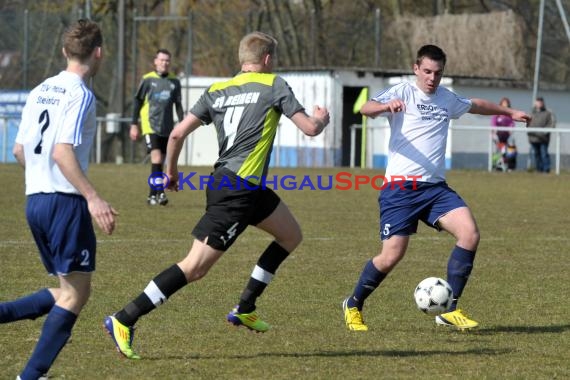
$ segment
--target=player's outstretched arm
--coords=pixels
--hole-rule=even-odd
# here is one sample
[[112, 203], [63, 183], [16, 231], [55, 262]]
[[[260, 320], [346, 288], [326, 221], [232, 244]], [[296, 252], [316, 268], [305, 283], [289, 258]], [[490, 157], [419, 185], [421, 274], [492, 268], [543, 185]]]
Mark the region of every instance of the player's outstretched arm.
[[169, 185], [167, 189], [177, 191], [178, 189], [178, 170], [177, 165], [179, 156], [185, 140], [187, 136], [201, 125], [201, 120], [197, 118], [194, 114], [190, 113], [179, 123], [178, 123], [170, 134], [167, 146], [166, 161], [166, 174], [169, 179]]
[[486, 115], [506, 115], [510, 116], [513, 120], [527, 123], [531, 120], [531, 116], [524, 112], [519, 110], [502, 106], [489, 101], [484, 99], [476, 98], [471, 99], [472, 105], [469, 113], [475, 114]]
[[369, 117], [374, 118], [378, 116], [383, 113], [389, 112], [394, 113], [405, 111], [405, 103], [401, 99], [393, 99], [386, 103], [382, 103], [374, 100], [369, 100], [361, 107], [360, 112], [363, 115]]
[[319, 135], [330, 122], [330, 117], [329, 112], [326, 107], [314, 106], [312, 116], [308, 116], [304, 111], [295, 113], [291, 118], [294, 124], [305, 134], [309, 136], [315, 136]]

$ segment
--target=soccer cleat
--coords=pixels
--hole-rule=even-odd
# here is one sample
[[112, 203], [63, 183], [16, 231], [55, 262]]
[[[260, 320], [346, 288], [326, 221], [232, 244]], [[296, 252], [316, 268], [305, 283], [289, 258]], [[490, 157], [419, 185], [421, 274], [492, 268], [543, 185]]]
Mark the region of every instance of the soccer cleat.
[[136, 360], [141, 357], [132, 350], [132, 343], [134, 336], [134, 327], [128, 327], [119, 322], [114, 316], [107, 316], [104, 321], [104, 326], [106, 330], [113, 340], [115, 344], [117, 351], [126, 358]]
[[[48, 376], [46, 375], [48, 374], [45, 374], [41, 376], [36, 380], [49, 380]], [[18, 375], [16, 379], [17, 380], [22, 380], [22, 378]]]
[[236, 326], [244, 326], [253, 331], [259, 332], [263, 333], [270, 329], [270, 325], [260, 319], [256, 311], [249, 313], [238, 313], [238, 305], [229, 312], [227, 316], [227, 321], [231, 323]]
[[368, 326], [364, 324], [362, 314], [360, 310], [356, 307], [349, 308], [347, 304], [348, 298], [343, 301], [342, 306], [343, 309], [345, 322], [348, 329], [352, 331], [368, 331]]
[[164, 206], [168, 203], [168, 199], [165, 193], [163, 192], [159, 194], [158, 199], [158, 204]]
[[446, 326], [455, 327], [460, 330], [465, 330], [474, 328], [478, 326], [478, 322], [475, 321], [468, 318], [466, 314], [462, 310], [458, 309], [453, 311], [441, 314], [435, 317], [436, 324]]
[[156, 196], [157, 195], [152, 195], [147, 198], [147, 203], [152, 206], [159, 204], [159, 202]]

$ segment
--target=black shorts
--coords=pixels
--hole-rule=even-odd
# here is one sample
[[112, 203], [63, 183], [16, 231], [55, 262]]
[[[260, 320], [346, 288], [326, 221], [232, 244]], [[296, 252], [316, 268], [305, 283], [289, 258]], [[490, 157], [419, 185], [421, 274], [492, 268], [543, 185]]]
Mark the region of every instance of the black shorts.
[[[257, 225], [270, 215], [280, 203], [280, 197], [271, 189], [251, 184], [250, 188], [255, 186], [253, 190], [243, 186], [244, 180], [228, 169], [220, 168], [215, 170], [213, 174], [214, 180], [206, 190], [207, 204], [205, 213], [196, 225], [192, 233], [194, 237], [201, 241], [207, 240], [207, 244], [217, 250], [226, 251], [234, 242], [239, 235], [250, 225]], [[219, 185], [223, 180], [223, 186]], [[237, 184], [241, 180], [241, 186]]]
[[168, 141], [168, 136], [162, 136], [152, 133], [154, 134], [148, 134], [144, 135], [145, 142], [147, 147], [147, 152], [150, 153], [152, 149], [153, 150], [158, 149], [160, 150], [162, 154], [166, 154]]

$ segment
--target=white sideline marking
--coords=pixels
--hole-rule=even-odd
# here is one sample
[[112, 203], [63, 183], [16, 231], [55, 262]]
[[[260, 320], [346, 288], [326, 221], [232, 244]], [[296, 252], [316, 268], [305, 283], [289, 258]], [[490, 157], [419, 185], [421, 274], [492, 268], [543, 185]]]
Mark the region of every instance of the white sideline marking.
[[[191, 242], [192, 238], [188, 239], [100, 239], [96, 241], [99, 243], [105, 244], [122, 243], [169, 243], [178, 243]], [[34, 240], [4, 240], [0, 242], [0, 247], [5, 247], [17, 245], [35, 245]], [[442, 236], [418, 236], [414, 235], [411, 239], [413, 241], [428, 241], [447, 240], [451, 238], [448, 235]], [[556, 236], [552, 237], [538, 237], [531, 239], [532, 241], [547, 242], [555, 242], [557, 241], [566, 242], [570, 241], [570, 237]], [[304, 241], [339, 241], [347, 238], [343, 236], [333, 237], [322, 237], [317, 236], [313, 237], [304, 237]], [[241, 241], [268, 241], [272, 239], [269, 237], [247, 237], [243, 236], [238, 239]], [[489, 241], [505, 241], [509, 239], [503, 237], [490, 237], [482, 239], [482, 242]], [[379, 238], [374, 237], [375, 238], [368, 239], [379, 243]]]

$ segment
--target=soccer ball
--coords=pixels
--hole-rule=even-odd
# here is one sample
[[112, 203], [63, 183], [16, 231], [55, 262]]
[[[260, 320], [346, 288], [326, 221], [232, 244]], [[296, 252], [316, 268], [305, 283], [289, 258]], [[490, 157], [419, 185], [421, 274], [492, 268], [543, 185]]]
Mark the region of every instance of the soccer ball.
[[420, 282], [415, 289], [414, 294], [414, 298], [418, 309], [429, 315], [437, 315], [446, 312], [450, 307], [453, 300], [453, 292], [451, 286], [443, 279], [435, 277], [429, 277]]

